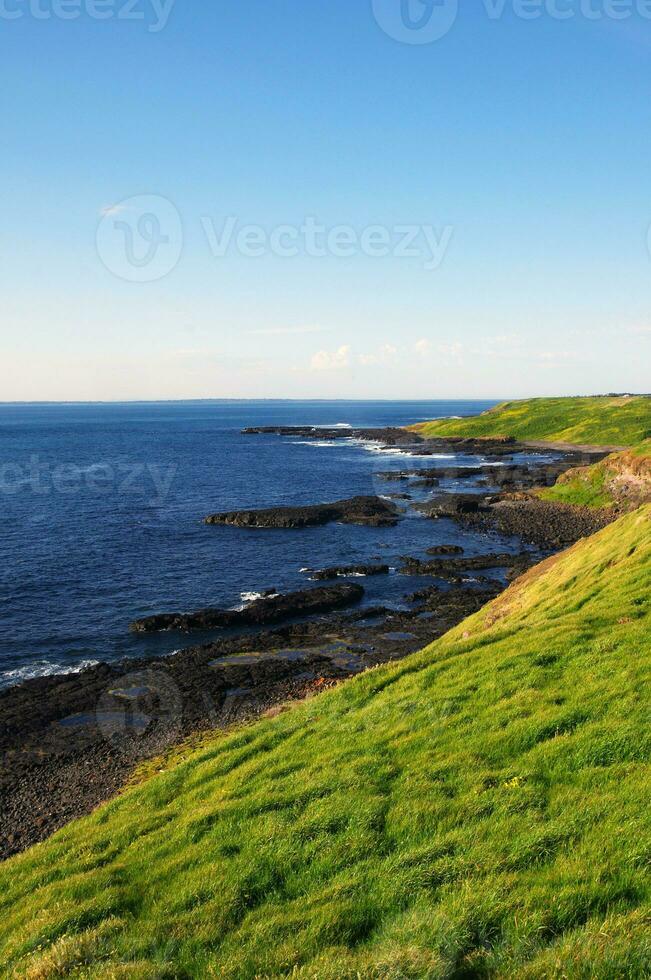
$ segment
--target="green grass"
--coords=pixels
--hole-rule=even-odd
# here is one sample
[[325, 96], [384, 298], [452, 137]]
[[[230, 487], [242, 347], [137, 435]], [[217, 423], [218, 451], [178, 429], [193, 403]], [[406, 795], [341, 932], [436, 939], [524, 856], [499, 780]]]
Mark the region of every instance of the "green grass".
[[600, 508], [610, 508], [615, 505], [615, 501], [608, 488], [607, 472], [602, 464], [596, 464], [583, 468], [570, 471], [563, 480], [558, 482], [552, 487], [539, 490], [537, 495], [542, 499], [562, 503]]
[[647, 440], [638, 446], [622, 453], [616, 453], [597, 463], [590, 466], [573, 469], [562, 475], [554, 486], [538, 491], [538, 496], [547, 500], [593, 507], [634, 507], [651, 499], [651, 440]]
[[634, 446], [651, 436], [651, 397], [610, 398], [612, 397], [544, 398], [504, 403], [479, 416], [455, 420], [444, 420], [422, 423], [411, 428], [425, 436], [496, 437], [501, 436], [514, 437], [521, 440], [570, 442], [570, 443], [620, 446]]
[[290, 977], [308, 980], [501, 977], [506, 978], [639, 978], [651, 976], [651, 816], [651, 734], [649, 730], [651, 507], [644, 507], [526, 574], [498, 599], [424, 651], [398, 663], [373, 670], [290, 710], [220, 737], [34, 849], [0, 866], [0, 975], [19, 978], [220, 978]]

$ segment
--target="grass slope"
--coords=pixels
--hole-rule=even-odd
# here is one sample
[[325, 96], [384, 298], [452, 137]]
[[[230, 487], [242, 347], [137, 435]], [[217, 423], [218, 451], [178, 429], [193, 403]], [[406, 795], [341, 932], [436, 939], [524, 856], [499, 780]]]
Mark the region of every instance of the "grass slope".
[[523, 440], [621, 446], [634, 446], [651, 436], [651, 397], [638, 396], [621, 398], [601, 397], [559, 398], [542, 398], [504, 403], [477, 417], [421, 423], [411, 428], [420, 434], [431, 437], [441, 436], [486, 437], [511, 436]]
[[504, 594], [428, 649], [397, 664], [378, 668], [292, 709], [221, 737], [30, 851], [0, 866], [0, 975], [37, 978], [222, 978], [287, 977], [324, 980], [430, 977], [628, 978], [651, 976], [650, 827], [651, 734], [649, 730], [651, 507], [644, 507], [526, 574]]
[[639, 446], [623, 453], [613, 454], [596, 464], [570, 470], [560, 476], [555, 486], [537, 492], [542, 499], [592, 507], [614, 507], [630, 509], [651, 500], [651, 440], [647, 440]]

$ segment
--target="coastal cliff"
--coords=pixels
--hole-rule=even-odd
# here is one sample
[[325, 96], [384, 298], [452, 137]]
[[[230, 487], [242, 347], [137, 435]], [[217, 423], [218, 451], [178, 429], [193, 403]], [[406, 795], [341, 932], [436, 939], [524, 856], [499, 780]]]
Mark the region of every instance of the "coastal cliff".
[[152, 775], [91, 817], [73, 824], [40, 847], [0, 866], [0, 959], [7, 976], [118, 975], [126, 963], [135, 976], [285, 976], [290, 964], [304, 964], [303, 976], [562, 976], [557, 967], [571, 963], [576, 977], [648, 976], [648, 882], [642, 857], [648, 828], [651, 758], [645, 690], [651, 666], [648, 583], [651, 572], [651, 508], [646, 506], [529, 571], [489, 605], [422, 652], [394, 665], [382, 666], [313, 699], [151, 766]]
[[542, 398], [505, 402], [478, 416], [458, 419], [442, 419], [410, 426], [408, 430], [425, 439], [442, 437], [493, 438], [514, 438], [524, 442], [540, 442], [562, 444], [568, 448], [586, 445], [606, 446], [616, 450], [637, 445], [651, 436], [651, 396], [635, 395], [568, 398]]

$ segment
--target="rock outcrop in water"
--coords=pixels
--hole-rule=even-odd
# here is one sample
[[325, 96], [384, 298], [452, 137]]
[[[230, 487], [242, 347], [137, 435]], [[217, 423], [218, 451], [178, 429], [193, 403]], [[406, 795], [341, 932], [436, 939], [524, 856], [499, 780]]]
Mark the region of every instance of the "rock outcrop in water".
[[409, 481], [411, 487], [438, 486], [442, 480], [471, 480], [482, 477], [489, 484], [508, 491], [530, 489], [534, 487], [552, 486], [559, 476], [585, 458], [579, 454], [568, 455], [562, 459], [554, 462], [529, 465], [521, 463], [473, 466], [440, 466], [433, 468], [428, 468], [385, 471], [376, 474], [379, 478], [389, 481]]
[[442, 544], [426, 549], [426, 553], [433, 556], [444, 555], [464, 555], [464, 548], [458, 545], [450, 545]]
[[429, 575], [445, 579], [473, 571], [514, 566], [517, 562], [521, 566], [527, 559], [530, 565], [536, 559], [525, 555], [515, 555], [507, 553], [499, 553], [471, 557], [449, 558], [427, 561], [411, 557], [405, 557], [399, 570], [402, 574], [411, 575]]
[[391, 427], [383, 428], [359, 428], [337, 427], [329, 428], [309, 426], [264, 426], [262, 427], [250, 427], [243, 430], [243, 435], [274, 435], [304, 439], [337, 440], [354, 438], [374, 442], [380, 442], [387, 446], [422, 444], [424, 440], [419, 436], [402, 428]]
[[214, 514], [205, 518], [205, 523], [212, 525], [226, 525], [244, 528], [300, 528], [312, 526], [320, 526], [333, 522], [378, 527], [395, 526], [398, 519], [398, 511], [395, 505], [389, 501], [373, 496], [359, 496], [335, 502], [313, 505], [275, 507], [263, 509], [240, 510]]
[[347, 583], [289, 593], [285, 595], [279, 594], [258, 599], [239, 610], [225, 610], [209, 608], [190, 613], [167, 613], [155, 615], [134, 621], [130, 626], [131, 631], [141, 633], [177, 630], [184, 631], [270, 625], [292, 618], [325, 613], [352, 605], [362, 598], [364, 591], [360, 585]]
[[445, 493], [435, 497], [426, 502], [416, 505], [416, 509], [430, 518], [449, 517], [458, 517], [462, 515], [476, 513], [487, 509], [488, 498], [481, 494], [467, 494]]
[[511, 438], [460, 438], [452, 437], [425, 439], [421, 439], [421, 444], [414, 447], [413, 454], [418, 455], [459, 454], [469, 456], [478, 456], [488, 459], [500, 460], [515, 453], [533, 453], [537, 451], [533, 448], [517, 442]]
[[315, 580], [331, 580], [341, 577], [346, 577], [357, 576], [361, 577], [383, 575], [389, 574], [390, 569], [388, 564], [359, 564], [355, 565], [349, 565], [335, 566], [319, 570], [308, 570], [311, 578]]

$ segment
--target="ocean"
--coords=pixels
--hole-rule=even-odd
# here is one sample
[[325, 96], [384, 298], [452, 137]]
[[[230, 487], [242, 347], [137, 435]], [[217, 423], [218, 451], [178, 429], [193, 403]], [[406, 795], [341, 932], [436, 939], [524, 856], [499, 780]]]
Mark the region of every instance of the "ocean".
[[[397, 528], [369, 528], [338, 525], [297, 530], [247, 530], [203, 525], [205, 515], [227, 509], [330, 501], [358, 494], [389, 494], [402, 488], [378, 477], [381, 470], [477, 462], [474, 458], [409, 457], [368, 443], [241, 435], [242, 427], [263, 425], [400, 426], [430, 418], [477, 414], [495, 403], [462, 401], [393, 402], [375, 401], [211, 401], [199, 402], [44, 405], [0, 405], [0, 688], [30, 677], [77, 670], [97, 661], [165, 654], [211, 637], [207, 634], [136, 636], [127, 629], [133, 619], [163, 611], [187, 611], [207, 606], [236, 607], [266, 589], [291, 590], [310, 585], [305, 569], [380, 559], [394, 567], [402, 555], [422, 555], [430, 544], [461, 542], [469, 555], [486, 550], [486, 538], [446, 520], [431, 522], [411, 510]], [[404, 607], [406, 594], [419, 587], [419, 580], [395, 574], [363, 579], [367, 603]], [[519, 549], [516, 541], [498, 541], [496, 549]]]

